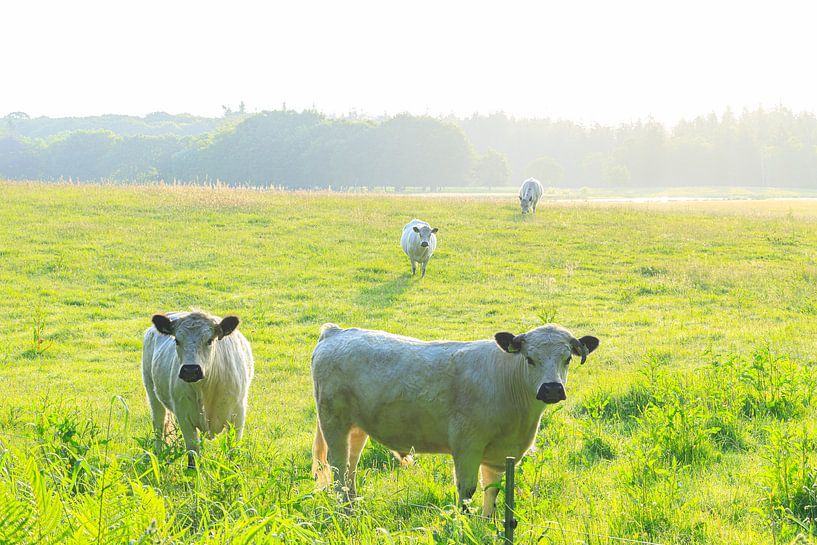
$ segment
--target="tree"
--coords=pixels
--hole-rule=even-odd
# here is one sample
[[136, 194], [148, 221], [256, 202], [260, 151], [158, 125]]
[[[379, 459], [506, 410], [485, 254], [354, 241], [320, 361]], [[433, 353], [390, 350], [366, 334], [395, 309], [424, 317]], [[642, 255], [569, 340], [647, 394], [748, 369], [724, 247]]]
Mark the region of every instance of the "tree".
[[620, 163], [624, 164], [629, 171], [633, 184], [648, 187], [664, 184], [666, 180], [667, 157], [666, 148], [667, 135], [666, 130], [661, 124], [650, 118], [644, 123], [640, 122], [623, 126], [618, 131], [619, 143], [614, 152]]
[[381, 123], [372, 134], [373, 152], [372, 158], [374, 179], [372, 185], [382, 185], [393, 186], [399, 189], [409, 186], [419, 186], [437, 188], [443, 186], [466, 186], [471, 177], [473, 161], [473, 153], [470, 143], [460, 128], [455, 125], [426, 116], [417, 117], [406, 114], [402, 114]]
[[115, 168], [112, 153], [121, 138], [109, 131], [77, 131], [55, 141], [45, 148], [43, 155], [42, 173], [46, 179], [73, 178], [84, 180], [99, 180], [110, 177]]
[[27, 139], [9, 135], [7, 136], [0, 136], [0, 177], [12, 179], [35, 179], [40, 177], [38, 159], [39, 146]]
[[241, 104], [235, 112], [225, 105], [225, 117], [209, 118], [154, 112], [143, 117], [107, 115], [78, 118], [30, 118], [23, 112], [12, 112], [0, 120], [0, 175], [13, 179], [70, 177], [84, 179], [148, 180], [157, 178], [187, 180], [219, 180], [235, 184], [271, 184], [295, 187], [348, 186], [438, 187], [474, 184], [493, 186], [534, 176], [547, 184], [582, 186], [766, 185], [817, 189], [817, 117], [809, 113], [796, 113], [784, 108], [706, 115], [680, 122], [670, 131], [652, 119], [615, 127], [583, 126], [567, 121], [514, 118], [501, 113], [464, 119], [403, 115], [374, 121], [358, 115], [331, 119], [313, 110], [298, 112], [290, 110], [248, 114]]
[[110, 152], [109, 159], [111, 166], [111, 170], [106, 176], [118, 181], [134, 181], [138, 182], [153, 181], [159, 179], [159, 171], [169, 160], [172, 155], [182, 150], [185, 144], [183, 140], [173, 136], [156, 137], [152, 136], [134, 136], [117, 140]]
[[544, 156], [535, 160], [525, 169], [525, 177], [532, 177], [536, 178], [545, 185], [554, 185], [558, 184], [562, 181], [564, 174], [564, 168], [560, 163], [551, 157]]
[[29, 120], [30, 119], [29, 115], [24, 112], [18, 112], [10, 112], [5, 118], [7, 123], [9, 133], [13, 133], [18, 123], [21, 121]]
[[610, 186], [618, 188], [628, 185], [630, 181], [630, 173], [628, 168], [620, 163], [610, 162], [605, 166], [604, 179], [606, 183]]
[[507, 185], [509, 178], [509, 170], [507, 158], [504, 154], [492, 149], [491, 148], [477, 158], [474, 168], [474, 180], [476, 185], [484, 187]]

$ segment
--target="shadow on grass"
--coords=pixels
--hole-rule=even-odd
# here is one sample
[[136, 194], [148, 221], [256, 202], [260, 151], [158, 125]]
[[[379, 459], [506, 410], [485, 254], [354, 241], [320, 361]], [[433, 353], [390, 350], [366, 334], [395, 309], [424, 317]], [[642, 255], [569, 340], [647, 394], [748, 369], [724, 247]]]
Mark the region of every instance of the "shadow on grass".
[[361, 290], [358, 295], [355, 302], [359, 305], [365, 308], [375, 310], [381, 310], [392, 306], [410, 286], [413, 278], [409, 275], [404, 275], [378, 284], [374, 284]]
[[506, 216], [508, 221], [515, 223], [525, 223], [534, 222], [536, 218], [536, 213], [530, 213], [522, 214], [518, 206], [513, 212]]

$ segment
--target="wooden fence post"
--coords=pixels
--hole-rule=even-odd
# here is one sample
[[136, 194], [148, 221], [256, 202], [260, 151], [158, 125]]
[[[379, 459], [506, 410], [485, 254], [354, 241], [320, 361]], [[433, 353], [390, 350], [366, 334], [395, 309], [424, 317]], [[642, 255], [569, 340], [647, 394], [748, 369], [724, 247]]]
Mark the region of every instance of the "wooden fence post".
[[514, 496], [515, 478], [514, 480], [515, 461], [515, 457], [506, 457], [505, 486], [505, 508], [504, 531], [504, 539], [506, 545], [513, 545], [514, 537], [514, 533], [517, 523], [514, 514], [515, 509]]

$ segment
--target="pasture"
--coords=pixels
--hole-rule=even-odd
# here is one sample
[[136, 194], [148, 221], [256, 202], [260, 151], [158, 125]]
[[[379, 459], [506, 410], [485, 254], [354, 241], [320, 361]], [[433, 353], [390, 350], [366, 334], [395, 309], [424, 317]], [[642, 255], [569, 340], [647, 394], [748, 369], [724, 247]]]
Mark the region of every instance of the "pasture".
[[[384, 447], [370, 444], [362, 456], [358, 490], [364, 498], [348, 516], [327, 493], [313, 493], [310, 451], [315, 422], [309, 359], [323, 322], [385, 330], [429, 340], [490, 338], [498, 331], [522, 332], [550, 320], [602, 342], [585, 366], [571, 366], [566, 401], [546, 409], [534, 451], [517, 468], [518, 543], [622, 543], [607, 536], [663, 543], [762, 544], [814, 539], [817, 498], [817, 400], [817, 201], [758, 201], [646, 204], [539, 203], [535, 216], [521, 217], [516, 197], [424, 197], [262, 192], [221, 188], [88, 186], [3, 183], [0, 207], [0, 307], [4, 332], [0, 363], [0, 537], [1, 543], [493, 543], [503, 524], [458, 514], [450, 457], [419, 455], [414, 466], [400, 468]], [[194, 308], [241, 317], [240, 329], [252, 344], [256, 363], [243, 442], [236, 444], [228, 434], [205, 443], [199, 469], [188, 472], [180, 440], [153, 457], [148, 409], [139, 368], [142, 335], [153, 313]], [[399, 243], [402, 226], [414, 216], [439, 227], [438, 244], [424, 280], [413, 276]]]

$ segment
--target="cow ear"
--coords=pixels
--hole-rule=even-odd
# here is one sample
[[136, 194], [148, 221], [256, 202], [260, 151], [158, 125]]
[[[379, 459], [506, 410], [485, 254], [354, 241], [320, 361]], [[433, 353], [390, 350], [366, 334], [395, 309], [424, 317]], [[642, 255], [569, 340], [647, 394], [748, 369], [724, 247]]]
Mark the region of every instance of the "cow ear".
[[170, 318], [163, 314], [157, 314], [152, 317], [152, 322], [155, 328], [161, 333], [167, 335], [174, 335], [174, 327], [173, 323]]
[[419, 233], [419, 228], [416, 226], [414, 226], [413, 229], [414, 232]]
[[437, 233], [438, 232], [438, 228], [434, 227], [436, 228], [433, 228], [431, 232], [433, 233]]
[[495, 341], [503, 351], [510, 353], [518, 353], [521, 349], [521, 336], [515, 336], [514, 334], [507, 332], [500, 332], [495, 334]]
[[585, 336], [578, 339], [587, 349], [588, 354], [593, 352], [599, 345], [600, 343], [599, 339], [593, 336]]
[[217, 328], [218, 338], [221, 339], [225, 336], [229, 335], [236, 329], [239, 324], [239, 318], [235, 316], [227, 316], [218, 324]]
[[584, 364], [589, 353], [596, 349], [599, 345], [599, 341], [597, 338], [590, 336], [586, 336], [579, 339], [572, 338], [570, 342], [571, 346], [571, 351], [574, 355], [582, 357], [580, 363]]

